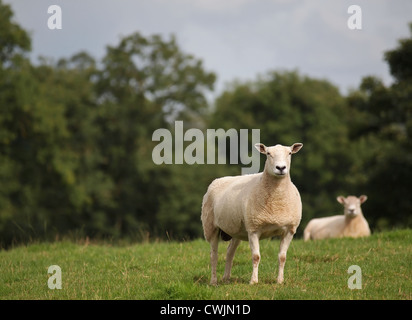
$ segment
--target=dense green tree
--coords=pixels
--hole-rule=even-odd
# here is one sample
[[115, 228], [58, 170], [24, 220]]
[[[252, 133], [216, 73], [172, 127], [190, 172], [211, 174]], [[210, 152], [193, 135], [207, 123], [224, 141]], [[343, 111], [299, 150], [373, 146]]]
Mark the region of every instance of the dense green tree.
[[3, 4], [2, 0], [0, 0], [0, 63], [2, 65], [11, 63], [11, 62], [16, 55], [24, 54], [26, 52], [31, 49], [31, 41], [28, 33], [17, 24], [12, 21], [13, 13], [9, 5]]
[[[412, 177], [412, 52], [412, 37], [400, 40], [398, 48], [385, 52], [385, 57], [395, 81], [389, 88], [383, 84], [381, 80], [374, 77], [364, 77], [359, 89], [351, 93], [347, 98], [350, 108], [348, 122], [354, 152], [358, 155], [351, 168], [353, 175], [353, 183], [359, 191], [369, 194], [369, 199], [367, 205], [372, 225], [380, 229], [395, 225], [402, 227], [412, 225], [412, 199], [409, 195]], [[410, 27], [412, 36], [412, 23]]]
[[[114, 200], [119, 206], [106, 210], [106, 215], [119, 233], [127, 233], [133, 230], [149, 230], [160, 233], [157, 218], [158, 209], [164, 206], [173, 208], [174, 196], [168, 194], [171, 190], [176, 169], [166, 165], [156, 166], [152, 159], [152, 150], [155, 144], [152, 140], [152, 132], [159, 128], [167, 128], [172, 130], [171, 122], [176, 119], [195, 122], [207, 107], [205, 92], [212, 89], [215, 79], [215, 75], [204, 70], [201, 61], [181, 52], [174, 37], [164, 40], [157, 35], [146, 38], [137, 32], [119, 41], [119, 46], [107, 48], [107, 53], [103, 60], [103, 67], [98, 76], [96, 85], [98, 94], [99, 108], [96, 124], [102, 133], [97, 142], [98, 148], [102, 151], [105, 161], [102, 165], [115, 183]], [[177, 221], [188, 212], [182, 211], [175, 212], [169, 209], [168, 213]], [[185, 189], [184, 184], [172, 188], [173, 192], [178, 192], [180, 188]]]
[[[30, 72], [30, 64], [25, 55], [31, 46], [30, 38], [25, 31], [12, 21], [13, 14], [9, 6], [4, 4], [0, 1], [0, 104], [1, 108], [0, 117], [0, 232], [2, 236], [2, 240], [8, 236], [11, 221], [18, 225], [15, 219], [17, 215], [23, 216], [28, 214], [19, 209], [19, 203], [24, 203], [28, 201], [37, 202], [36, 196], [32, 190], [20, 184], [21, 176], [24, 176], [26, 169], [24, 155], [30, 155], [30, 145], [25, 142], [24, 138], [31, 134], [30, 126], [34, 115], [30, 114], [29, 96], [35, 95], [35, 81], [26, 75]], [[33, 177], [25, 176], [26, 181]]]
[[[144, 37], [136, 33], [121, 40], [118, 46], [109, 47], [99, 69], [94, 59], [84, 52], [67, 59], [60, 59], [57, 63], [43, 58], [36, 67], [23, 54], [30, 49], [30, 40], [25, 31], [13, 23], [11, 9], [0, 4], [2, 23], [0, 48], [2, 60], [0, 78], [0, 144], [0, 231], [3, 244], [35, 238], [52, 238], [69, 234], [83, 236], [116, 238], [139, 235], [147, 231], [154, 235], [165, 234], [165, 228], [173, 229], [170, 217], [176, 217], [177, 221], [185, 221], [189, 205], [175, 206], [176, 200], [172, 195], [165, 196], [172, 186], [176, 195], [183, 195], [188, 186], [175, 183], [180, 169], [172, 166], [156, 166], [152, 160], [152, 150], [155, 144], [150, 137], [157, 128], [169, 128], [174, 118], [197, 123], [207, 108], [205, 93], [212, 89], [216, 75], [204, 70], [200, 60], [181, 52], [174, 37], [164, 41], [161, 36]], [[192, 223], [176, 229], [175, 236], [198, 234]]]
[[92, 203], [92, 197], [111, 185], [100, 171], [96, 170], [87, 154], [93, 152], [93, 128], [91, 124], [92, 111], [95, 104], [90, 82], [87, 73], [49, 65], [45, 61], [37, 67], [31, 65], [29, 61], [21, 57], [9, 67], [3, 70], [7, 83], [3, 85], [0, 94], [2, 108], [1, 117], [3, 137], [1, 152], [2, 159], [1, 163], [3, 207], [0, 214], [5, 221], [1, 226], [3, 238], [20, 240], [51, 234], [63, 233], [83, 225], [82, 215], [84, 208]]

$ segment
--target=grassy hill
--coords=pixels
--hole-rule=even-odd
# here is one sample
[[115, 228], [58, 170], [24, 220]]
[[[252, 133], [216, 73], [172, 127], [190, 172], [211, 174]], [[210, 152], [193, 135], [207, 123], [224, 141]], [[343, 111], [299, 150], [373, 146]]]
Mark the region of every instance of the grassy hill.
[[[146, 243], [121, 246], [76, 242], [35, 243], [0, 252], [0, 299], [260, 299], [412, 299], [412, 229], [378, 233], [364, 239], [333, 239], [305, 243], [300, 239], [295, 239], [289, 248], [285, 271], [285, 282], [281, 285], [276, 283], [279, 240], [261, 240], [261, 262], [259, 272], [259, 284], [251, 286], [249, 284], [252, 268], [249, 244], [243, 241], [237, 250], [232, 271], [232, 280], [226, 284], [220, 281], [218, 287], [210, 286], [209, 244], [202, 239], [186, 242], [166, 242]], [[57, 264], [61, 269], [62, 289], [48, 289], [48, 267]], [[362, 289], [348, 289], [349, 274], [347, 269], [352, 265], [360, 266], [362, 274]], [[226, 243], [220, 242], [218, 273], [219, 280], [223, 275]]]

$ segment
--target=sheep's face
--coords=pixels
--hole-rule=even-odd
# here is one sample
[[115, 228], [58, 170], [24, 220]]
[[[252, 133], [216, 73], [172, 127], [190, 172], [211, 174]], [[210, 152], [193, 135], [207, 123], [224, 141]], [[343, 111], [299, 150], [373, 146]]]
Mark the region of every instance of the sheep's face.
[[355, 196], [349, 196], [345, 198], [345, 197], [341, 196], [337, 197], [337, 201], [342, 204], [343, 204], [344, 208], [344, 214], [349, 217], [353, 217], [357, 216], [362, 212], [361, 209], [361, 204], [365, 202], [367, 199], [367, 195], [363, 195], [359, 197], [359, 198]]
[[291, 155], [298, 152], [302, 148], [303, 144], [299, 143], [296, 143], [291, 146], [286, 146], [278, 145], [270, 147], [266, 147], [264, 144], [258, 143], [255, 146], [257, 150], [267, 156], [266, 164], [265, 165], [265, 169], [269, 174], [279, 178], [286, 177], [289, 173], [291, 161]]

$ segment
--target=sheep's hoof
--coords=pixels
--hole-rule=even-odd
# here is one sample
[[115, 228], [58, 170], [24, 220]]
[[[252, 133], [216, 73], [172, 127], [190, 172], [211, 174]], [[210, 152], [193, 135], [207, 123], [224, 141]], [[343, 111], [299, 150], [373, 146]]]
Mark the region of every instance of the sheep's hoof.
[[210, 283], [210, 285], [215, 286], [217, 286], [217, 280], [211, 280]]
[[284, 280], [283, 278], [278, 278], [277, 281], [278, 284], [282, 284]]
[[251, 279], [250, 281], [250, 285], [253, 285], [258, 283], [258, 280], [256, 279]]
[[223, 277], [222, 280], [224, 282], [229, 282], [230, 281], [230, 277]]

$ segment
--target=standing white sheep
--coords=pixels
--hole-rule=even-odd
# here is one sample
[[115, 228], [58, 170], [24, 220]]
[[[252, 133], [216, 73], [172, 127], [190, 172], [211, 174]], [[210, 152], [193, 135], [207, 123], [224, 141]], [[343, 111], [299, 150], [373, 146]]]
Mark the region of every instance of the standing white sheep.
[[211, 284], [217, 284], [216, 270], [217, 266], [219, 234], [225, 241], [232, 239], [227, 249], [226, 264], [223, 279], [229, 280], [235, 251], [241, 240], [248, 241], [251, 249], [253, 266], [253, 270], [250, 284], [258, 283], [258, 268], [260, 260], [259, 239], [272, 237], [277, 235], [281, 237], [280, 250], [278, 255], [279, 269], [277, 281], [282, 284], [287, 251], [301, 219], [302, 205], [300, 195], [297, 189], [290, 179], [290, 173], [291, 155], [298, 152], [304, 144], [296, 143], [289, 147], [280, 145], [269, 147], [259, 143], [254, 145], [259, 152], [267, 155], [264, 171], [260, 173], [241, 176], [224, 177], [216, 179], [210, 184], [206, 193], [203, 198], [201, 218], [205, 237], [211, 246]]
[[361, 208], [361, 204], [367, 200], [367, 196], [362, 194], [359, 198], [355, 196], [349, 196], [346, 198], [342, 196], [337, 197], [338, 202], [344, 205], [344, 215], [340, 215], [328, 217], [313, 219], [309, 222], [304, 231], [304, 241], [319, 239], [346, 237], [362, 237], [371, 235], [368, 223], [364, 217]]

